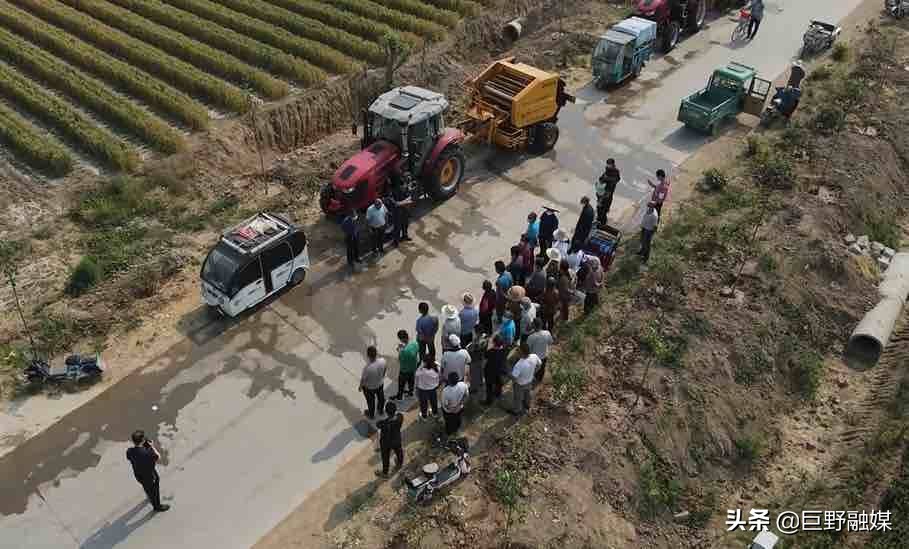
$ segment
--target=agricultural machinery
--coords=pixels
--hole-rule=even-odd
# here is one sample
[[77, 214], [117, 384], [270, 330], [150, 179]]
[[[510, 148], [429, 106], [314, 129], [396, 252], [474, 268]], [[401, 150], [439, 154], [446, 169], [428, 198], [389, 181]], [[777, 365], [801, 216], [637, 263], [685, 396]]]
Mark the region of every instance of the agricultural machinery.
[[698, 32], [703, 26], [710, 0], [638, 0], [635, 11], [636, 16], [646, 18], [656, 22], [660, 49], [664, 53], [671, 51], [678, 43], [683, 32], [694, 33]]

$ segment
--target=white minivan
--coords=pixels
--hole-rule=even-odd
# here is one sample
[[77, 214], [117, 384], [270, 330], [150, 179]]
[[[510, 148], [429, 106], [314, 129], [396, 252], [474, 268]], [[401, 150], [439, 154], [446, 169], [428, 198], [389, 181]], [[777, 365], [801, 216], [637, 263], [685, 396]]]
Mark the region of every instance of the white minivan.
[[201, 269], [202, 299], [208, 305], [231, 317], [261, 302], [284, 287], [296, 285], [303, 281], [310, 267], [306, 236], [302, 229], [280, 215], [268, 213], [259, 213], [224, 232], [215, 247], [209, 252]]

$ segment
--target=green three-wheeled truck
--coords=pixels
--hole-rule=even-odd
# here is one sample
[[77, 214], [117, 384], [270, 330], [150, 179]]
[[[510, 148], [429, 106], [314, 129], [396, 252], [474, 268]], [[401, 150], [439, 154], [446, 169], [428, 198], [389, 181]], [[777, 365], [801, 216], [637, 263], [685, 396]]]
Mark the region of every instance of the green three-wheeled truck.
[[731, 61], [727, 66], [715, 70], [706, 87], [682, 100], [677, 119], [690, 128], [715, 135], [724, 121], [735, 117], [738, 113], [743, 112], [760, 117], [771, 88], [771, 81], [757, 77], [755, 68]]

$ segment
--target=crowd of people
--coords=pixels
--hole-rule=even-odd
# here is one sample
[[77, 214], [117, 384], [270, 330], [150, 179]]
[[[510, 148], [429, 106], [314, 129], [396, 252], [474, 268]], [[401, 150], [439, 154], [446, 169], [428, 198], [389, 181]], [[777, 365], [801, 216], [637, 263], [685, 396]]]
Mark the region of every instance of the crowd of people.
[[[397, 331], [399, 368], [397, 390], [391, 401], [417, 397], [421, 421], [441, 415], [446, 438], [461, 430], [463, 410], [471, 394], [483, 393], [482, 405], [489, 406], [501, 398], [506, 379], [512, 382], [512, 401], [508, 411], [520, 417], [531, 409], [533, 387], [544, 380], [548, 355], [557, 325], [569, 321], [573, 305], [581, 306], [582, 314], [590, 314], [599, 304], [599, 295], [606, 278], [599, 256], [585, 252], [585, 245], [594, 229], [606, 227], [614, 193], [622, 177], [613, 159], [608, 159], [604, 172], [594, 186], [597, 202], [595, 211], [588, 196], [581, 197], [581, 212], [572, 234], [560, 226], [559, 211], [549, 207], [528, 214], [526, 228], [506, 259], [494, 261], [495, 279], [483, 281], [478, 301], [470, 290], [462, 293], [460, 308], [447, 303], [436, 316], [426, 302], [419, 303], [413, 338], [405, 328]], [[396, 469], [403, 465], [402, 417], [395, 402], [386, 403], [383, 388], [387, 364], [373, 345], [367, 349], [367, 361], [359, 383], [367, 404], [365, 416], [372, 421], [384, 413], [385, 418], [376, 422], [383, 465], [376, 475], [388, 477], [391, 454], [396, 455]], [[662, 169], [656, 171], [657, 183], [647, 180], [653, 191], [642, 220], [640, 257], [644, 263], [649, 259], [651, 244], [659, 222], [659, 214], [669, 192], [669, 181]], [[385, 220], [374, 218], [382, 208], [380, 200], [367, 211], [368, 226], [373, 227], [376, 251], [381, 251]]]

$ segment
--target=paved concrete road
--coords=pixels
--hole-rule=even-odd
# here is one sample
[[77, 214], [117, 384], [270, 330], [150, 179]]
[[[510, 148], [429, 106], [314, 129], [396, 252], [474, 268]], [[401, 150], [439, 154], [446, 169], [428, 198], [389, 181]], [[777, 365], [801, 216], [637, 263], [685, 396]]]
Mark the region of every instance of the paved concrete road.
[[[0, 544], [4, 547], [248, 547], [270, 529], [353, 454], [368, 446], [362, 399], [356, 390], [364, 347], [376, 341], [384, 353], [392, 354], [396, 330], [413, 328], [417, 301], [428, 300], [437, 308], [469, 288], [475, 292], [523, 229], [525, 213], [546, 204], [563, 209], [562, 224], [574, 227], [578, 197], [591, 192], [591, 182], [608, 156], [616, 157], [627, 183], [615, 205], [626, 210], [646, 192], [644, 181], [655, 169], [676, 167], [705, 141], [681, 129], [674, 119], [681, 97], [700, 87], [714, 68], [733, 59], [758, 67], [762, 74], [773, 76], [784, 71], [799, 46], [802, 32], [812, 16], [838, 20], [858, 4], [858, 0], [780, 0], [767, 3], [766, 17], [756, 41], [737, 49], [727, 46], [732, 23], [724, 18], [713, 22], [707, 30], [685, 41], [673, 54], [650, 64], [640, 80], [613, 94], [606, 103], [603, 94], [587, 87], [561, 118], [562, 138], [555, 153], [519, 162], [502, 157], [473, 170], [460, 195], [421, 217], [413, 226], [414, 241], [351, 278], [343, 275], [343, 255], [326, 252], [305, 286], [284, 295], [239, 321], [206, 325], [148, 365], [0, 460]], [[152, 516], [124, 458], [129, 433], [137, 427], [149, 431], [164, 451], [161, 492], [174, 507], [164, 515]]]

